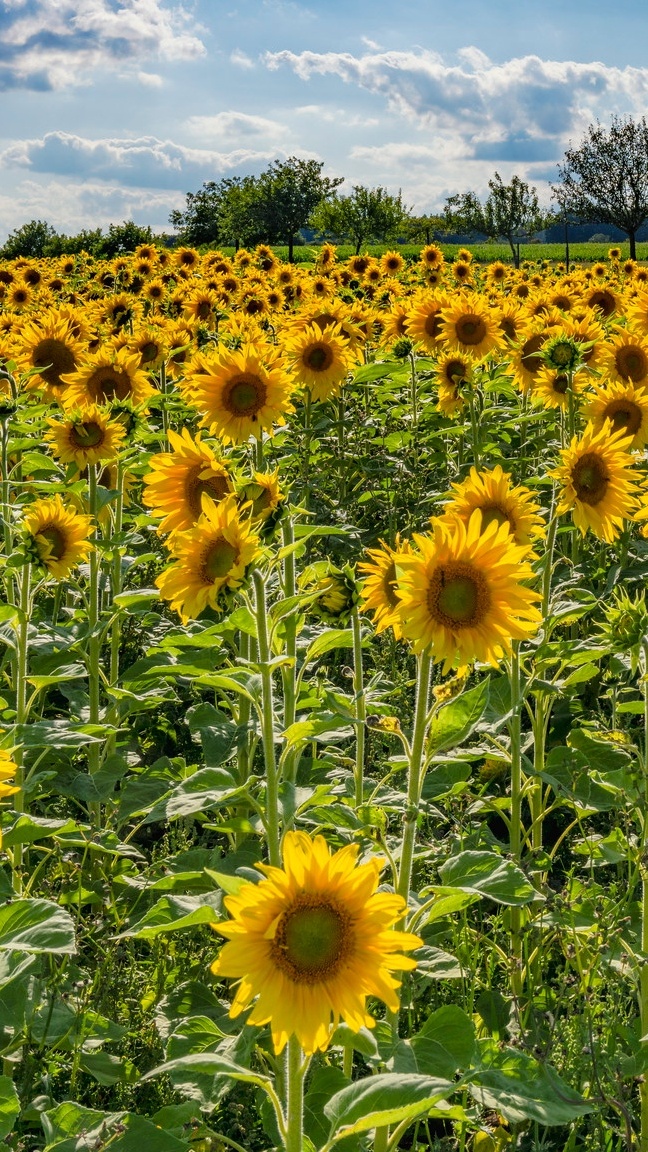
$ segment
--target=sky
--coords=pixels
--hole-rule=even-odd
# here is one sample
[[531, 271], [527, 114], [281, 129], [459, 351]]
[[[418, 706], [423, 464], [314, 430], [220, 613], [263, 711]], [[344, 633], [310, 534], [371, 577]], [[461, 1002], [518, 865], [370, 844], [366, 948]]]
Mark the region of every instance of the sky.
[[645, 64], [645, 0], [535, 0], [490, 0], [243, 0], [0, 0], [0, 239], [30, 219], [43, 219], [67, 234], [128, 219], [168, 231], [168, 215], [206, 180], [261, 171], [272, 159], [299, 156], [323, 160], [326, 174], [345, 177], [343, 192], [360, 183], [402, 191], [404, 202], [417, 213], [440, 211], [447, 196], [468, 189], [482, 194], [496, 169], [506, 179], [516, 173], [537, 186], [542, 203], [550, 204], [550, 185], [568, 142], [577, 144], [592, 121], [608, 123], [613, 113], [642, 116], [648, 107], [648, 68]]

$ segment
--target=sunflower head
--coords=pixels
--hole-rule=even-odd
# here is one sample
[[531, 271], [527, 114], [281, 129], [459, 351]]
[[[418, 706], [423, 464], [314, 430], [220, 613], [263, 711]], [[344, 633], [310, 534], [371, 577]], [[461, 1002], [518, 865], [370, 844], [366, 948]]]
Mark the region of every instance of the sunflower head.
[[560, 334], [549, 339], [542, 348], [543, 359], [547, 367], [563, 372], [569, 373], [575, 371], [581, 360], [581, 347], [571, 336]]
[[248, 514], [255, 525], [263, 525], [265, 532], [272, 531], [283, 513], [286, 498], [280, 489], [278, 472], [270, 473], [254, 472], [252, 479], [246, 479], [237, 486], [237, 497], [242, 510]]
[[601, 638], [610, 652], [630, 655], [632, 672], [634, 676], [639, 666], [642, 650], [648, 642], [648, 608], [645, 589], [632, 595], [624, 589], [617, 589], [613, 592], [611, 600], [604, 608], [604, 619], [599, 628]]
[[398, 534], [394, 549], [381, 540], [379, 548], [366, 550], [369, 560], [358, 565], [358, 570], [366, 575], [361, 590], [364, 610], [373, 611], [374, 625], [378, 634], [391, 627], [397, 640], [402, 636], [400, 620], [400, 605], [396, 590], [398, 579], [396, 564], [399, 556], [412, 550], [407, 540], [402, 543]]
[[22, 526], [25, 537], [26, 550], [33, 562], [57, 579], [64, 579], [76, 565], [86, 561], [93, 547], [89, 537], [92, 521], [90, 516], [82, 515], [65, 506], [60, 495], [36, 500], [25, 513]]
[[344, 624], [349, 621], [351, 614], [359, 599], [359, 590], [353, 569], [348, 565], [343, 568], [338, 567], [328, 560], [314, 562], [304, 570], [299, 581], [300, 589], [313, 595], [310, 610], [324, 621], [330, 623]]
[[51, 443], [54, 453], [62, 463], [75, 463], [79, 469], [114, 459], [120, 450], [125, 433], [125, 428], [120, 422], [110, 419], [106, 412], [94, 405], [89, 405], [81, 409], [72, 410], [64, 421], [48, 419], [49, 429], [44, 438]]
[[608, 420], [599, 431], [590, 423], [581, 437], [573, 437], [570, 446], [562, 451], [560, 465], [549, 474], [563, 485], [557, 508], [559, 515], [571, 510], [574, 522], [584, 536], [591, 529], [599, 538], [611, 543], [617, 538], [626, 518], [632, 518], [637, 508], [638, 479], [629, 451], [631, 440], [623, 431], [614, 432]]

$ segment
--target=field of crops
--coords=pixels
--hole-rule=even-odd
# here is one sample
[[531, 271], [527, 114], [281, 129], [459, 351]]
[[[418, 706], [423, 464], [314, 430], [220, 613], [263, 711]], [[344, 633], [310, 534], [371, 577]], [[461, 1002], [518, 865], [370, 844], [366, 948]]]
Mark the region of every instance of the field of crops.
[[[565, 243], [522, 243], [520, 247], [520, 262], [535, 263], [542, 260], [561, 264], [565, 259]], [[570, 243], [570, 264], [588, 264], [599, 261], [607, 261], [611, 242], [592, 242]], [[512, 262], [511, 246], [505, 242], [487, 242], [470, 246], [470, 250], [475, 263], [488, 264], [500, 260], [508, 264]], [[294, 248], [294, 262], [310, 264], [316, 262], [319, 246], [307, 244]], [[418, 261], [421, 245], [409, 244], [398, 244], [398, 251], [408, 263]], [[440, 242], [438, 246], [447, 261], [453, 261], [463, 246], [459, 244], [448, 244]], [[387, 244], [372, 244], [363, 247], [363, 251], [378, 259], [394, 247]], [[352, 245], [339, 245], [337, 251], [339, 260], [347, 260], [355, 253]], [[648, 260], [648, 243], [637, 243], [637, 261], [642, 262]], [[619, 243], [620, 258], [625, 261], [629, 256], [629, 243]], [[288, 248], [279, 246], [272, 249], [280, 259], [287, 260]], [[222, 250], [232, 258], [236, 251], [232, 248]]]
[[230, 255], [148, 247], [107, 264], [83, 256], [0, 264], [1, 650], [0, 1139], [17, 1152], [270, 1152], [424, 1152], [628, 1152], [648, 1148], [648, 610], [644, 592], [648, 563], [648, 271], [616, 252], [570, 274], [552, 265], [478, 264], [465, 249], [447, 259], [431, 244], [406, 263], [398, 251], [352, 258], [324, 244], [313, 267], [284, 264], [268, 247]]

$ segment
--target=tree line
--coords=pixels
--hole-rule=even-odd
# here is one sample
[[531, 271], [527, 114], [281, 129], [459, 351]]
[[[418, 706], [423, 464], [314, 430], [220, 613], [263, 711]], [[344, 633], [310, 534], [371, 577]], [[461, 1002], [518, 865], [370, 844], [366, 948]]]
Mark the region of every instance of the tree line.
[[[541, 209], [536, 189], [515, 174], [507, 184], [496, 171], [489, 183], [485, 199], [470, 191], [449, 196], [439, 215], [416, 215], [403, 202], [400, 190], [396, 196], [385, 188], [354, 185], [348, 194], [338, 192], [344, 178], [324, 175], [324, 162], [296, 157], [273, 161], [262, 174], [231, 177], [205, 182], [198, 191], [186, 193], [184, 209], [171, 211], [169, 219], [175, 231], [174, 241], [192, 246], [211, 245], [251, 246], [259, 243], [286, 244], [291, 262], [301, 229], [310, 228], [318, 238], [352, 243], [357, 253], [368, 242], [412, 241], [428, 243], [454, 234], [508, 240], [516, 266], [519, 260], [519, 243], [561, 220], [573, 223], [596, 222], [615, 226], [628, 236], [631, 258], [636, 259], [636, 233], [648, 217], [648, 125], [645, 118], [613, 116], [609, 127], [592, 123], [579, 145], [567, 148], [552, 193], [554, 207]], [[5, 258], [46, 256], [85, 250], [108, 259], [153, 239], [152, 231], [129, 222], [111, 226], [105, 235], [99, 228], [71, 237], [59, 234], [45, 221], [33, 221], [12, 233], [0, 253]]]

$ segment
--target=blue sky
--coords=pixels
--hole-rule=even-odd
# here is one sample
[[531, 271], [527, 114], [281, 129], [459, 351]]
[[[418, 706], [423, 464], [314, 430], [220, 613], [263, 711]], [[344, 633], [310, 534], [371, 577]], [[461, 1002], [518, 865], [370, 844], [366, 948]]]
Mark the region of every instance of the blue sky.
[[170, 212], [206, 179], [261, 170], [272, 159], [296, 154], [325, 160], [326, 170], [353, 183], [384, 184], [420, 212], [440, 208], [446, 196], [458, 190], [483, 190], [496, 168], [505, 178], [516, 172], [536, 184], [544, 201], [567, 141], [577, 141], [594, 118], [606, 122], [613, 112], [642, 115], [648, 106], [648, 67], [644, 66], [645, 9], [639, 0], [623, 0], [615, 7], [600, 0], [539, 0], [534, 4], [511, 0], [370, 0], [183, 0], [0, 0], [0, 239], [29, 218], [43, 218], [67, 232], [129, 218], [164, 229]]

